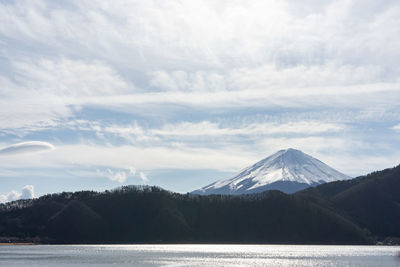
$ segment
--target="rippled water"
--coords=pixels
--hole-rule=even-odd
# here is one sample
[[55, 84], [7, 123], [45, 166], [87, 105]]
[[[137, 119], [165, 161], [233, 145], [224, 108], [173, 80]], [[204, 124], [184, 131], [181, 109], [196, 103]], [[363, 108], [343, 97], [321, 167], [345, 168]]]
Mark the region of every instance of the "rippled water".
[[35, 246], [0, 246], [0, 266], [107, 266], [111, 265], [126, 266], [393, 266], [400, 267], [400, 258], [396, 256], [400, 251], [400, 247], [370, 246], [317, 246], [283, 245], [69, 245], [65, 246], [47, 245], [39, 245]]

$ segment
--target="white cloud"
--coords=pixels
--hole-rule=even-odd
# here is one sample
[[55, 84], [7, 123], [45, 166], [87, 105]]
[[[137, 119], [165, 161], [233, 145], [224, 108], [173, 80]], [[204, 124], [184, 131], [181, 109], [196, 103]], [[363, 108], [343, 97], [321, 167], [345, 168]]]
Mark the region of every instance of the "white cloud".
[[34, 186], [32, 185], [27, 185], [22, 188], [22, 192], [20, 193], [14, 190], [4, 195], [0, 195], [0, 203], [10, 202], [13, 201], [21, 199], [31, 199], [35, 197], [34, 190]]
[[[74, 166], [109, 166], [113, 174], [115, 173], [114, 169], [127, 173], [126, 167], [134, 163], [136, 168], [143, 171], [147, 170], [166, 169], [201, 169], [236, 170], [238, 166], [242, 166], [255, 160], [259, 157], [253, 152], [246, 152], [236, 147], [223, 149], [217, 148], [210, 148], [188, 147], [183, 144], [171, 144], [171, 147], [162, 146], [140, 147], [127, 145], [117, 146], [85, 145], [61, 145], [57, 147], [57, 151], [51, 156], [42, 155], [40, 161], [47, 166], [63, 166], [71, 168]], [[10, 168], [17, 166], [22, 162], [15, 160], [14, 161], [2, 162], [1, 165]], [[35, 161], [35, 164], [40, 164]]]
[[282, 67], [299, 64], [311, 65], [322, 64], [329, 60], [348, 63], [387, 65], [395, 66], [393, 56], [398, 57], [400, 53], [394, 49], [399, 40], [396, 30], [399, 23], [399, 3], [394, 1], [381, 1], [378, 6], [371, 1], [354, 0], [344, 1], [324, 1], [323, 5], [316, 1], [304, 3], [300, 6], [293, 1], [238, 1], [230, 2], [200, 1], [169, 1], [165, 3], [154, 1], [121, 1], [114, 1], [112, 5], [98, 1], [78, 1], [68, 4], [55, 4], [50, 1], [25, 2], [17, 4], [1, 4], [0, 9], [0, 33], [9, 40], [26, 41], [71, 55], [82, 54], [86, 57], [100, 58], [123, 65], [135, 70], [169, 66], [178, 69], [193, 67], [208, 69], [207, 67], [222, 68], [244, 65], [254, 65], [267, 61], [271, 61]]
[[158, 137], [152, 136], [141, 126], [136, 122], [136, 121], [131, 124], [125, 125], [115, 125], [115, 124], [107, 126], [102, 127], [101, 125], [97, 126], [96, 131], [101, 134], [111, 134], [122, 137], [123, 138], [129, 141], [135, 142], [137, 141], [141, 142], [154, 141], [156, 141]]
[[192, 91], [196, 92], [207, 91], [225, 91], [227, 88], [227, 84], [226, 77], [221, 74], [213, 72], [198, 71], [193, 73], [188, 73], [182, 70], [180, 71], [174, 71], [169, 73], [163, 70], [159, 70], [154, 72], [150, 74], [150, 83], [153, 87], [166, 90], [167, 91]]
[[22, 190], [20, 198], [23, 199], [31, 199], [35, 197], [34, 190], [34, 186], [32, 185], [27, 185], [23, 187]]
[[[127, 178], [136, 176], [137, 172], [135, 167], [121, 168], [119, 164], [110, 163], [106, 166], [110, 166], [112, 168], [106, 168], [106, 170], [102, 172], [101, 168], [105, 166], [105, 165], [98, 165], [99, 168], [96, 169], [96, 172], [84, 170], [83, 171], [79, 171], [73, 170], [75, 171], [69, 172], [76, 176], [87, 177], [105, 177], [112, 181], [118, 182], [119, 183], [123, 183], [127, 181]], [[75, 167], [79, 168], [83, 166], [95, 166], [97, 163], [94, 161], [89, 162], [85, 165], [75, 164]], [[143, 172], [139, 172], [139, 178], [144, 182], [147, 178]]]
[[166, 136], [181, 136], [179, 137], [188, 136], [219, 136], [224, 138], [235, 135], [259, 136], [277, 134], [286, 134], [290, 133], [311, 135], [314, 134], [329, 133], [341, 131], [345, 129], [344, 125], [332, 123], [327, 123], [315, 121], [306, 121], [285, 123], [281, 124], [273, 123], [259, 123], [243, 124], [235, 128], [231, 127], [222, 127], [217, 123], [206, 121], [198, 123], [186, 122], [175, 124], [169, 124], [160, 129], [152, 129], [151, 133], [155, 135]]
[[[399, 101], [398, 79], [400, 72], [398, 65], [400, 38], [396, 31], [400, 23], [400, 5], [394, 1], [386, 1], [378, 5], [360, 0], [312, 2], [300, 5], [292, 1], [241, 1], [216, 3], [212, 1], [191, 2], [171, 1], [164, 3], [156, 1], [114, 1], [112, 5], [100, 2], [78, 1], [69, 4], [44, 1], [0, 4], [0, 36], [3, 40], [5, 59], [8, 66], [0, 71], [1, 99], [0, 128], [7, 132], [30, 131], [59, 125], [63, 119], [75, 117], [80, 108], [94, 105], [101, 109], [112, 109], [141, 115], [156, 114], [167, 114], [171, 104], [193, 108], [222, 109], [253, 108], [302, 107], [366, 109], [375, 105], [385, 109], [396, 108]], [[31, 44], [32, 48], [20, 47], [22, 43]], [[358, 11], [364, 9], [367, 15]]]
[[158, 70], [151, 75], [150, 83], [154, 86], [161, 89], [179, 91], [192, 91], [197, 92], [206, 91], [210, 92], [217, 91], [260, 90], [268, 90], [299, 91], [300, 96], [304, 91], [309, 95], [309, 91], [302, 88], [313, 87], [313, 93], [326, 94], [326, 91], [333, 94], [332, 87], [344, 90], [344, 92], [337, 92], [338, 94], [349, 93], [345, 88], [350, 88], [355, 85], [372, 85], [380, 81], [380, 77], [384, 71], [378, 66], [363, 66], [345, 65], [334, 63], [308, 66], [304, 65], [298, 65], [280, 69], [274, 63], [266, 63], [258, 66], [235, 68], [223, 71], [209, 71], [185, 72], [184, 70], [167, 72], [163, 70]]
[[[315, 136], [295, 137], [267, 137], [250, 144], [230, 143], [213, 143], [206, 147], [201, 143], [194, 146], [189, 146], [184, 143], [172, 143], [167, 146], [154, 146], [146, 147], [125, 145], [119, 146], [84, 145], [67, 145], [59, 146], [56, 153], [52, 155], [43, 155], [42, 161], [54, 166], [65, 166], [69, 168], [84, 166], [108, 166], [117, 169], [111, 173], [124, 172], [129, 175], [129, 169], [124, 169], [133, 163], [137, 169], [144, 171], [148, 170], [171, 169], [213, 169], [223, 171], [236, 171], [265, 157], [279, 150], [291, 147], [299, 149], [312, 155], [317, 155], [323, 160], [325, 156], [334, 154], [343, 165], [342, 155], [348, 155], [351, 151], [369, 148], [367, 144], [355, 138], [346, 138], [333, 135], [329, 137]], [[350, 167], [357, 170], [361, 173], [366, 166], [361, 161]], [[9, 167], [18, 166], [19, 162], [13, 161]]]
[[3, 155], [10, 155], [19, 154], [34, 153], [41, 152], [54, 149], [53, 145], [47, 142], [35, 141], [30, 141], [28, 142], [24, 142], [11, 145], [8, 146], [0, 149], [0, 156]]
[[136, 174], [136, 168], [132, 167], [127, 168], [129, 169], [129, 174], [133, 176]]
[[[232, 170], [237, 162], [252, 162], [244, 157], [256, 160], [280, 149], [290, 147], [299, 147], [307, 137], [312, 137], [316, 140], [321, 140], [321, 146], [333, 148], [338, 140], [342, 140], [341, 146], [345, 146], [345, 140], [353, 138], [344, 137], [338, 138], [338, 134], [342, 135], [352, 130], [346, 124], [311, 120], [312, 121], [292, 120], [283, 123], [273, 122], [266, 122], [261, 119], [240, 121], [210, 122], [211, 121], [168, 123], [156, 128], [143, 127], [136, 122], [130, 125], [104, 125], [94, 122], [96, 128], [91, 128], [84, 122], [84, 128], [89, 131], [96, 131], [110, 140], [115, 136], [124, 138], [125, 145], [113, 146], [109, 144], [104, 146], [104, 150], [115, 151], [121, 149], [120, 155], [104, 155], [104, 158], [120, 159], [113, 165], [106, 165], [120, 168], [124, 168], [133, 162], [138, 168], [147, 170], [172, 168], [177, 169], [197, 169], [202, 168], [223, 170]], [[95, 160], [91, 162], [82, 163], [93, 165], [112, 164]], [[319, 142], [305, 141], [306, 144], [316, 147]], [[262, 146], [269, 140], [274, 140], [272, 146]], [[227, 160], [228, 157], [223, 156], [224, 153], [234, 155], [233, 159]], [[126, 160], [119, 157], [124, 154], [129, 156]], [[127, 168], [127, 173], [136, 174]], [[74, 162], [78, 163], [77, 158], [73, 156]], [[62, 164], [61, 160], [57, 163], [51, 163], [58, 165]], [[92, 152], [98, 155], [104, 152]], [[217, 157], [213, 162], [212, 157]], [[102, 145], [98, 145], [99, 150]]]
[[125, 172], [113, 172], [109, 169], [107, 169], [108, 173], [109, 173], [108, 178], [112, 181], [116, 181], [120, 183], [121, 183], [125, 182], [127, 177]]
[[[103, 177], [119, 183], [125, 182], [131, 177], [136, 177], [146, 182], [142, 173], [154, 170], [171, 170], [175, 169], [186, 170], [204, 169], [234, 172], [259, 160], [279, 150], [291, 147], [299, 149], [323, 161], [329, 165], [349, 175], [355, 175], [366, 174], [367, 172], [397, 165], [397, 160], [400, 156], [397, 152], [391, 153], [389, 158], [386, 153], [366, 153], [362, 151], [377, 151], [382, 147], [377, 144], [373, 145], [357, 139], [357, 137], [349, 138], [334, 136], [327, 137], [315, 136], [299, 137], [295, 136], [282, 138], [278, 137], [269, 137], [251, 144], [235, 144], [230, 142], [206, 148], [201, 145], [193, 147], [189, 147], [183, 143], [172, 143], [169, 147], [161, 146], [143, 147], [124, 145], [120, 146], [84, 145], [59, 145], [52, 155], [41, 153], [39, 158], [27, 160], [19, 157], [12, 160], [0, 161], [0, 165], [3, 170], [14, 170], [14, 177], [27, 175], [25, 170], [19, 168], [45, 167], [54, 171], [61, 170], [100, 169], [94, 173], [77, 172], [74, 176], [87, 177]], [[135, 169], [141, 170], [133, 173], [127, 166], [132, 166], [132, 161], [135, 165]], [[355, 155], [354, 151], [361, 151]]]
[[[73, 166], [99, 166], [105, 170], [103, 176], [120, 183], [137, 173], [127, 167], [133, 164], [140, 170], [163, 168], [210, 168], [236, 170], [281, 148], [294, 147], [326, 157], [332, 148], [345, 163], [347, 153], [375, 143], [360, 137], [370, 128], [367, 122], [378, 121], [386, 114], [399, 110], [400, 44], [400, 2], [395, 0], [379, 1], [350, 0], [328, 1], [233, 1], [132, 1], [116, 0], [111, 4], [104, 1], [72, 1], [68, 3], [42, 0], [23, 1], [0, 2], [0, 55], [2, 62], [0, 69], [0, 133], [23, 136], [32, 131], [61, 128], [66, 121], [80, 140], [68, 145], [61, 145], [52, 153], [20, 154], [16, 157], [3, 157], [0, 166], [17, 168], [34, 166], [61, 168]], [[294, 114], [310, 112], [346, 117], [340, 120], [319, 118], [283, 119], [283, 112]], [[242, 116], [277, 114], [275, 120], [238, 123]], [[93, 121], [93, 117], [110, 114], [109, 109], [126, 114], [107, 117], [108, 125]], [[149, 127], [138, 123], [124, 124], [125, 120], [147, 119]], [[80, 135], [84, 131], [93, 131], [97, 137], [96, 141]], [[367, 167], [363, 162], [353, 162], [355, 171]], [[122, 137], [125, 144], [118, 143], [108, 136]], [[351, 137], [345, 132], [362, 125]], [[14, 151], [27, 152], [27, 148], [13, 147]], [[391, 123], [399, 123], [394, 114]], [[64, 136], [55, 136], [62, 144]], [[98, 111], [94, 116], [90, 109]]]
[[140, 172], [139, 176], [143, 183], [148, 183], [149, 181], [149, 180], [146, 174], [142, 172]]
[[168, 123], [156, 128], [143, 127], [135, 121], [132, 124], [122, 125], [113, 124], [109, 125], [103, 125], [97, 122], [90, 122], [92, 123], [83, 122], [82, 126], [75, 127], [86, 131], [92, 131], [101, 136], [110, 135], [121, 137], [133, 144], [145, 144], [149, 145], [162, 144], [167, 138], [170, 142], [172, 138], [181, 143], [186, 138], [196, 138], [209, 139], [222, 138], [224, 139], [233, 137], [242, 138], [245, 136], [251, 138], [261, 138], [269, 135], [284, 134], [282, 135], [292, 134], [309, 135], [328, 134], [345, 131], [347, 127], [345, 124], [319, 121], [291, 121], [283, 123], [259, 121], [255, 122], [247, 122], [239, 123], [230, 121], [223, 123], [206, 121], [196, 122], [187, 121], [176, 123]]
[[391, 128], [396, 131], [400, 131], [400, 124], [396, 125]]
[[[339, 109], [349, 109], [368, 110], [369, 107], [378, 107], [385, 109], [394, 108], [398, 106], [398, 101], [400, 97], [398, 84], [369, 84], [350, 86], [294, 88], [288, 88], [280, 89], [274, 88], [262, 90], [255, 89], [251, 90], [226, 91], [210, 92], [158, 92], [152, 93], [132, 94], [120, 96], [82, 98], [76, 101], [78, 105], [92, 105], [126, 112], [136, 114], [147, 115], [151, 109], [152, 114], [161, 115], [167, 113], [171, 105], [175, 105], [198, 109], [196, 108], [210, 109], [216, 111], [223, 109], [229, 109], [233, 110], [247, 108], [267, 108], [274, 109], [283, 107], [292, 108], [300, 108]], [[138, 107], [134, 110], [132, 107]]]
[[17, 81], [23, 84], [30, 84], [30, 90], [38, 91], [45, 94], [67, 97], [93, 96], [118, 94], [134, 90], [134, 87], [129, 87], [114, 70], [103, 62], [97, 61], [86, 62], [81, 60], [73, 60], [63, 58], [55, 60], [44, 59], [34, 62], [25, 60], [25, 61], [14, 62], [13, 66], [18, 74]]
[[20, 193], [16, 192], [18, 191], [13, 190], [12, 191], [4, 195], [0, 195], [0, 203], [2, 203], [14, 201], [19, 199]]
[[0, 118], [3, 122], [0, 129], [4, 129], [9, 131], [13, 130], [17, 132], [19, 128], [29, 130], [41, 129], [59, 124], [60, 120], [73, 116], [75, 110], [82, 107], [76, 103], [76, 99], [83, 97], [117, 95], [135, 91], [135, 87], [123, 81], [115, 71], [104, 63], [98, 61], [86, 62], [79, 60], [71, 60], [63, 58], [55, 60], [42, 59], [35, 61], [29, 60], [13, 62], [12, 67], [16, 74], [12, 79], [0, 76], [0, 86], [4, 89], [0, 103], [3, 108], [0, 111]]

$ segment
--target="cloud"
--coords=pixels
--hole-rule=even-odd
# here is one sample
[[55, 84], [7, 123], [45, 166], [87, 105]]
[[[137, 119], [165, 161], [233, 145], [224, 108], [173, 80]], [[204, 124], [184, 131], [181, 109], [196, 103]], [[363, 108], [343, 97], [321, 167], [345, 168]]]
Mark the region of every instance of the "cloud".
[[27, 185], [23, 187], [21, 193], [14, 190], [4, 195], [0, 195], [0, 203], [4, 203], [13, 201], [21, 199], [31, 199], [35, 197], [34, 190], [34, 186], [32, 185]]
[[4, 195], [0, 195], [0, 203], [4, 203], [13, 201], [18, 200], [20, 195], [17, 191], [13, 190], [12, 191]]
[[51, 95], [68, 98], [72, 98], [86, 96], [102, 96], [107, 95], [120, 94], [135, 90], [133, 85], [128, 85], [118, 74], [114, 69], [103, 62], [95, 61], [86, 62], [81, 60], [74, 60], [63, 58], [57, 59], [43, 59], [34, 62], [29, 60], [13, 62], [13, 66], [18, 74], [16, 78], [21, 84], [29, 83], [31, 88], [27, 90], [32, 91], [32, 89]]
[[[292, 1], [254, 1], [250, 4], [244, 1], [214, 3], [215, 1], [188, 2], [170, 1], [166, 4], [155, 1], [134, 1], [127, 3], [122, 0], [114, 2], [112, 6], [100, 2], [82, 1], [67, 5], [60, 4], [55, 5], [50, 1], [40, 1], [39, 5], [27, 1], [22, 4], [1, 4], [1, 23], [0, 32], [10, 40], [20, 41], [26, 40], [39, 46], [47, 47], [51, 51], [61, 51], [72, 56], [82, 53], [86, 57], [100, 58], [123, 65], [134, 65], [133, 69], [157, 67], [167, 67], [171, 61], [175, 63], [172, 67], [179, 69], [193, 67], [205, 69], [211, 66], [215, 68], [237, 67], [241, 65], [255, 65], [267, 60], [274, 62], [279, 66], [324, 64], [328, 59], [347, 63], [394, 65], [395, 59], [390, 60], [391, 55], [399, 56], [398, 52], [394, 50], [399, 39], [395, 31], [398, 24], [399, 5], [394, 1], [383, 1], [378, 5], [360, 0], [340, 1], [324, 1], [324, 5], [313, 1], [300, 6]], [[368, 60], [362, 57], [369, 55]]]
[[[389, 144], [370, 143], [366, 140], [360, 140], [357, 135], [352, 138], [335, 135], [328, 136], [281, 137], [277, 136], [265, 138], [256, 142], [244, 144], [240, 142], [220, 142], [209, 144], [208, 148], [201, 144], [194, 146], [190, 146], [184, 143], [171, 143], [167, 146], [155, 146], [145, 147], [126, 145], [115, 146], [109, 145], [81, 144], [61, 145], [52, 153], [43, 153], [37, 161], [28, 161], [19, 157], [15, 158], [11, 161], [1, 161], [0, 165], [3, 170], [13, 170], [13, 177], [24, 177], [28, 174], [42, 177], [51, 173], [63, 173], [65, 178], [69, 177], [68, 170], [83, 170], [98, 169], [98, 172], [77, 172], [74, 176], [85, 178], [103, 177], [118, 183], [132, 182], [135, 177], [146, 183], [144, 176], [140, 174], [157, 170], [215, 170], [227, 172], [234, 172], [259, 160], [279, 150], [291, 147], [299, 149], [323, 161], [329, 165], [349, 175], [361, 175], [372, 171], [397, 165], [400, 155], [397, 151], [393, 152], [384, 147]], [[131, 166], [135, 164], [135, 175], [125, 166]], [[39, 169], [45, 167], [46, 171], [42, 174]]]
[[169, 124], [160, 129], [152, 129], [151, 133], [155, 135], [166, 136], [177, 136], [181, 137], [188, 136], [218, 136], [225, 138], [228, 136], [241, 136], [245, 135], [250, 136], [258, 136], [278, 134], [304, 134], [308, 135], [325, 133], [329, 133], [341, 131], [347, 128], [343, 125], [334, 123], [329, 123], [314, 121], [306, 121], [285, 123], [281, 124], [273, 123], [257, 123], [243, 124], [235, 128], [231, 127], [222, 127], [217, 123], [206, 121], [197, 123], [185, 122], [177, 124]]
[[119, 137], [132, 144], [151, 145], [161, 144], [175, 140], [176, 142], [199, 141], [209, 140], [202, 145], [206, 146], [217, 139], [248, 138], [261, 138], [277, 134], [284, 135], [298, 134], [299, 135], [312, 135], [329, 134], [346, 131], [349, 128], [343, 123], [327, 122], [315, 120], [301, 120], [301, 119], [284, 122], [269, 122], [264, 118], [250, 121], [242, 120], [242, 122], [227, 120], [223, 122], [213, 122], [208, 120], [197, 122], [185, 121], [174, 123], [166, 123], [158, 127], [150, 127], [145, 125], [141, 125], [136, 121], [130, 124], [106, 124], [94, 121], [90, 122], [82, 122], [73, 126], [73, 129], [78, 129], [93, 133], [104, 138]]
[[[97, 168], [96, 172], [84, 171], [73, 172], [75, 176], [76, 175], [85, 177], [90, 176], [99, 176], [106, 177], [110, 180], [115, 182], [122, 183], [126, 182], [127, 178], [130, 177], [135, 177], [137, 173], [136, 168], [132, 166], [127, 168], [121, 168], [113, 164], [112, 169], [107, 167], [106, 171], [101, 171]], [[139, 177], [142, 181], [147, 179], [144, 173], [140, 172]], [[96, 165], [96, 162], [91, 162], [95, 164], [89, 164], [92, 165]]]
[[[137, 172], [136, 168], [131, 166], [132, 167], [127, 168], [124, 170], [112, 171], [109, 167], [107, 170], [108, 175], [106, 175], [111, 181], [115, 181], [121, 183], [122, 183], [126, 181], [128, 177], [135, 177], [137, 173]], [[138, 178], [144, 183], [148, 183], [149, 179], [148, 178], [143, 171], [138, 173]]]
[[23, 199], [31, 199], [35, 197], [34, 190], [34, 186], [32, 185], [27, 185], [22, 188], [22, 192], [20, 198]]
[[120, 172], [114, 172], [109, 169], [107, 169], [109, 176], [108, 174], [108, 178], [112, 181], [116, 181], [120, 183], [121, 183], [125, 182], [127, 177], [126, 173], [122, 171]]
[[[73, 1], [69, 3], [46, 0], [28, 1], [0, 1], [0, 107], [0, 136], [6, 140], [31, 135], [49, 138], [49, 130], [61, 145], [52, 153], [38, 153], [15, 157], [1, 157], [2, 172], [11, 173], [27, 167], [70, 168], [86, 166], [102, 169], [102, 176], [117, 182], [125, 182], [129, 178], [149, 170], [161, 168], [235, 170], [282, 148], [295, 147], [326, 157], [332, 149], [345, 164], [351, 151], [356, 159], [363, 153], [380, 149], [390, 158], [396, 158], [396, 140], [382, 129], [376, 130], [374, 123], [385, 121], [386, 125], [396, 125], [400, 117], [400, 68], [399, 1], [330, 0], [298, 2], [289, 0], [221, 1], [133, 1], [115, 0], [112, 5], [102, 1]], [[21, 147], [17, 144], [0, 150], [1, 155], [51, 149], [41, 146]], [[368, 166], [362, 162], [353, 162], [352, 168], [361, 172]], [[133, 163], [138, 171], [129, 168]]]
[[139, 176], [143, 183], [148, 183], [149, 181], [149, 180], [146, 174], [142, 172], [140, 172]]
[[80, 109], [82, 105], [76, 101], [83, 97], [118, 95], [135, 92], [135, 86], [132, 84], [128, 84], [109, 66], [102, 62], [93, 60], [89, 62], [62, 58], [58, 59], [18, 60], [11, 63], [15, 76], [11, 78], [0, 72], [0, 86], [4, 89], [1, 94], [0, 103], [3, 108], [0, 111], [0, 118], [3, 122], [0, 128], [0, 130], [11, 132], [42, 130], [47, 128], [56, 126], [63, 120], [72, 117], [76, 111]]
[[[50, 156], [46, 155], [42, 160], [54, 166], [68, 166], [72, 168], [83, 166], [109, 166], [113, 174], [117, 172], [125, 172], [128, 178], [129, 170], [125, 168], [133, 163], [138, 170], [135, 175], [147, 171], [167, 169], [189, 170], [198, 169], [212, 169], [222, 171], [236, 171], [257, 161], [279, 150], [291, 147], [296, 148], [324, 160], [325, 157], [335, 155], [338, 159], [335, 163], [340, 162], [340, 166], [345, 166], [347, 161], [341, 160], [343, 156], [350, 157], [352, 151], [362, 151], [370, 149], [375, 150], [377, 145], [372, 146], [356, 137], [351, 138], [334, 135], [328, 136], [300, 136], [285, 137], [275, 136], [258, 139], [254, 142], [248, 143], [224, 141], [212, 142], [205, 147], [202, 142], [195, 144], [172, 142], [168, 145], [138, 146], [125, 145], [115, 146], [107, 146], [83, 144], [77, 145], [65, 145], [57, 147], [57, 152]], [[351, 168], [353, 174], [357, 168], [361, 174], [364, 168], [369, 167], [361, 161], [345, 168]], [[391, 162], [395, 163], [395, 154]], [[17, 167], [19, 162], [13, 162]]]
[[129, 170], [129, 174], [134, 176], [136, 173], [136, 169], [134, 167], [130, 167], [128, 168]]
[[391, 128], [396, 131], [400, 132], [400, 124], [398, 124], [394, 126]]
[[0, 155], [7, 155], [22, 154], [33, 153], [42, 152], [55, 149], [53, 145], [47, 142], [35, 141], [30, 141], [28, 142], [24, 142], [11, 145], [0, 149]]
[[[346, 109], [368, 110], [371, 107], [379, 107], [385, 110], [397, 107], [399, 98], [399, 85], [396, 83], [378, 83], [376, 84], [367, 84], [348, 86], [314, 87], [300, 88], [282, 88], [246, 89], [236, 91], [198, 92], [184, 92], [178, 91], [156, 92], [105, 97], [100, 97], [82, 98], [76, 101], [80, 105], [87, 105], [99, 107], [106, 107], [109, 109], [146, 116], [147, 117], [150, 109], [152, 115], [156, 114], [160, 116], [174, 112], [173, 105], [181, 106], [195, 110], [200, 108], [212, 113], [217, 113], [224, 109], [232, 112], [246, 108], [273, 109], [282, 108], [295, 108], [299, 109], [304, 108], [335, 109], [339, 110]], [[137, 109], [132, 109], [132, 107], [137, 107]]]
[[[167, 4], [156, 1], [135, 1], [127, 3], [121, 0], [111, 6], [99, 2], [79, 1], [68, 5], [64, 3], [54, 5], [53, 1], [47, 1], [0, 4], [0, 37], [3, 41], [6, 68], [0, 71], [0, 85], [2, 90], [0, 118], [2, 122], [1, 128], [16, 132], [18, 128], [28, 131], [57, 126], [63, 119], [74, 118], [78, 109], [95, 106], [101, 109], [111, 109], [143, 115], [148, 113], [167, 114], [171, 105], [182, 105], [191, 108], [233, 109], [255, 107], [283, 107], [356, 108], [363, 109], [376, 105], [386, 109], [396, 107], [399, 99], [398, 85], [400, 53], [398, 49], [400, 41], [396, 30], [400, 24], [400, 5], [395, 1], [386, 1], [378, 5], [360, 0], [340, 1], [310, 2], [301, 7], [292, 1], [255, 1], [250, 4], [244, 1], [216, 3], [212, 1], [191, 2], [171, 1]], [[25, 47], [22, 43], [32, 44]]]
[[[34, 162], [35, 166], [41, 166], [39, 162], [44, 162], [45, 166], [62, 166], [72, 168], [83, 166], [107, 166], [111, 170], [111, 174], [107, 171], [105, 177], [111, 178], [118, 172], [124, 172], [127, 178], [130, 170], [125, 167], [134, 164], [137, 170], [143, 171], [161, 169], [203, 169], [236, 170], [238, 166], [244, 166], [261, 157], [255, 151], [245, 151], [240, 147], [232, 145], [232, 148], [227, 147], [223, 148], [190, 147], [184, 144], [180, 143], [167, 146], [152, 146], [146, 147], [126, 145], [114, 146], [107, 146], [91, 144], [61, 145], [57, 147], [57, 151], [51, 155], [43, 155], [38, 163]], [[3, 162], [0, 164], [6, 168], [10, 168], [17, 167], [22, 162], [15, 160], [11, 162]]]
[[291, 90], [296, 89], [300, 95], [308, 90], [302, 88], [312, 87], [316, 93], [323, 93], [331, 87], [341, 88], [360, 84], [365, 85], [379, 83], [383, 70], [377, 66], [366, 66], [338, 65], [335, 63], [307, 66], [303, 65], [299, 65], [282, 68], [277, 68], [275, 64], [271, 63], [265, 63], [257, 66], [236, 68], [219, 71], [214, 70], [189, 72], [184, 70], [167, 72], [163, 70], [156, 71], [150, 75], [150, 83], [157, 88], [163, 89], [166, 91], [206, 92], [225, 91], [256, 90], [272, 90], [274, 89], [286, 91], [287, 87]]

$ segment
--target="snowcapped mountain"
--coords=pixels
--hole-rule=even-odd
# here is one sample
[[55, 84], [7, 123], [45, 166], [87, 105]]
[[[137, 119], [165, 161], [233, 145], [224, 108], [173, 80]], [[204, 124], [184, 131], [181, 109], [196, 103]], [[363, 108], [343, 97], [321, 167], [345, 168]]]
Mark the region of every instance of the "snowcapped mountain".
[[249, 167], [248, 167], [231, 177], [217, 181], [198, 190], [192, 192], [192, 194], [199, 194], [203, 195], [216, 194], [245, 194], [256, 193], [268, 190], [280, 190], [286, 193], [292, 193], [301, 190], [310, 186], [315, 186], [319, 184], [340, 180], [350, 179], [350, 177], [335, 170], [317, 159], [298, 150], [290, 148], [285, 150], [281, 150]]

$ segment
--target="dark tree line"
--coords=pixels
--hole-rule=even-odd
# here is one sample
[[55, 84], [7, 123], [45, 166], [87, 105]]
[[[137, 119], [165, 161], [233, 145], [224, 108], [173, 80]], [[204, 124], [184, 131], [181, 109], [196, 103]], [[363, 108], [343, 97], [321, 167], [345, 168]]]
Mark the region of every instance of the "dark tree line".
[[37, 199], [18, 201], [0, 205], [0, 237], [39, 238], [42, 242], [57, 243], [123, 243], [164, 242], [263, 243], [351, 244], [369, 244], [389, 236], [400, 237], [400, 167], [398, 167], [351, 180], [331, 183], [312, 188], [290, 195], [277, 191], [269, 191], [259, 194], [236, 196], [217, 195], [205, 196], [172, 193], [157, 187], [129, 186], [101, 193], [90, 191], [46, 195]]

